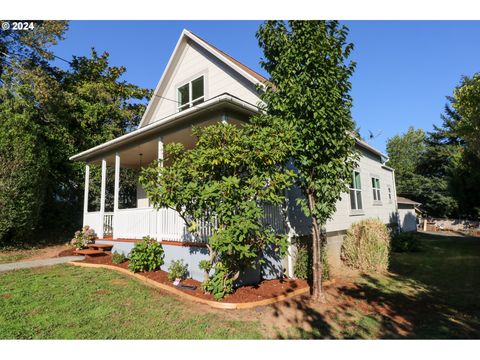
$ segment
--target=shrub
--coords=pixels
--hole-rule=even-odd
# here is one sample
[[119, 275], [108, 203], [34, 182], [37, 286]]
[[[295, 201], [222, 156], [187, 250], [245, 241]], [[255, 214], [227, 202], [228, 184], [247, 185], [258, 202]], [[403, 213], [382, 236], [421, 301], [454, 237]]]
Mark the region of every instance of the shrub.
[[311, 280], [312, 276], [312, 261], [311, 256], [306, 246], [300, 245], [297, 248], [294, 269], [294, 276], [300, 279]]
[[353, 224], [352, 225], [345, 236], [341, 251], [341, 255], [342, 259], [347, 266], [364, 271], [384, 271], [388, 268], [390, 245], [390, 239], [387, 227], [378, 219], [366, 219]]
[[204, 279], [206, 282], [209, 278], [209, 274], [212, 267], [211, 262], [208, 260], [201, 260], [199, 263], [199, 269], [204, 271]]
[[183, 279], [187, 278], [188, 274], [189, 274], [188, 269], [188, 265], [183, 263], [183, 259], [181, 260], [176, 260], [172, 261], [168, 269], [168, 278], [171, 282], [178, 278]]
[[403, 232], [391, 238], [391, 248], [393, 252], [415, 252], [420, 250], [419, 245], [418, 239], [414, 235], [413, 233], [409, 232]]
[[221, 300], [225, 296], [234, 292], [234, 283], [235, 279], [230, 276], [228, 268], [221, 262], [216, 262], [214, 269], [215, 271], [213, 275], [202, 283], [202, 287], [204, 291], [213, 295], [216, 300]]
[[112, 256], [112, 262], [115, 264], [119, 264], [123, 263], [126, 259], [126, 257], [123, 253], [119, 253], [115, 251]]
[[137, 242], [134, 247], [130, 253], [129, 260], [129, 269], [134, 272], [145, 271], [153, 271], [160, 268], [160, 267], [164, 262], [164, 251], [160, 243], [153, 239], [148, 236], [144, 237], [142, 242]]
[[71, 245], [76, 248], [79, 249], [86, 247], [86, 245], [93, 242], [96, 236], [96, 235], [93, 229], [88, 226], [90, 225], [86, 225], [80, 230], [75, 232], [74, 237], [71, 241]]
[[[309, 250], [310, 246], [304, 243], [297, 243], [297, 251], [295, 259], [294, 272], [294, 276], [297, 278], [306, 280], [310, 282], [313, 277], [312, 260], [312, 254]], [[321, 259], [323, 267], [322, 279], [325, 280], [329, 279], [330, 272], [328, 260], [326, 252], [325, 246], [323, 246]]]

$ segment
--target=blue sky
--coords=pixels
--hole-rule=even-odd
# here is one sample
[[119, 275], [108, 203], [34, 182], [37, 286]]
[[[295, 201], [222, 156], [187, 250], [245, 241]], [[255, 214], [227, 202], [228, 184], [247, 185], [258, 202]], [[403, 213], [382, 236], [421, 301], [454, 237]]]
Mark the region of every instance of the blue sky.
[[[357, 61], [357, 68], [352, 80], [353, 116], [364, 137], [368, 137], [368, 130], [379, 136], [368, 142], [384, 152], [387, 139], [398, 133], [405, 132], [410, 125], [430, 131], [433, 124], [441, 125], [440, 115], [446, 102], [445, 96], [450, 95], [462, 77], [480, 71], [480, 47], [477, 42], [480, 37], [480, 21], [343, 21], [350, 29], [349, 39], [356, 46], [351, 59]], [[56, 55], [69, 59], [74, 55], [88, 55], [92, 46], [100, 52], [109, 51], [112, 65], [123, 65], [128, 69], [124, 79], [143, 87], [154, 88], [158, 81], [183, 28], [187, 28], [252, 68], [264, 74], [258, 63], [262, 55], [255, 36], [260, 21], [72, 21], [65, 40], [53, 48]]]

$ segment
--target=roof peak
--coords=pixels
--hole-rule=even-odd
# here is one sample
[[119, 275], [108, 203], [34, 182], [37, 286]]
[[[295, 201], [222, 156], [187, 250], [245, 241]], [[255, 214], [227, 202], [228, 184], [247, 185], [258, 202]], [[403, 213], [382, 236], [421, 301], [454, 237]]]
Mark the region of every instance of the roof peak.
[[220, 49], [208, 41], [189, 30], [185, 28], [182, 33], [187, 34], [196, 38], [196, 40], [199, 40], [206, 44], [214, 50], [229, 60], [253, 77], [262, 84], [269, 81], [267, 79], [256, 71], [241, 62], [225, 52]]

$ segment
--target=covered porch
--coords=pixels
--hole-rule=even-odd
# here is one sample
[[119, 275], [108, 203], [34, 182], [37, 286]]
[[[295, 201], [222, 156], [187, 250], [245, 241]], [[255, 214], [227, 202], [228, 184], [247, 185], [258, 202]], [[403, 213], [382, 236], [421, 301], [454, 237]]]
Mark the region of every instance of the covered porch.
[[[71, 157], [71, 161], [85, 161], [85, 180], [84, 189], [83, 224], [93, 228], [99, 239], [119, 240], [126, 239], [134, 240], [149, 236], [163, 242], [176, 242], [184, 244], [203, 243], [212, 235], [213, 228], [212, 224], [200, 224], [199, 236], [195, 237], [188, 232], [186, 224], [177, 212], [171, 209], [154, 209], [138, 181], [138, 175], [142, 168], [163, 157], [165, 144], [174, 142], [181, 143], [188, 149], [195, 145], [196, 140], [192, 133], [192, 126], [204, 126], [220, 122], [242, 123], [258, 111], [256, 107], [227, 95], [223, 95], [217, 98], [209, 100], [195, 107], [177, 113], [142, 127], [132, 132]], [[284, 223], [280, 209], [270, 206], [265, 206], [265, 222], [277, 229], [284, 229]], [[132, 173], [136, 174], [137, 179], [132, 181]]]
[[[92, 159], [86, 162], [85, 171], [83, 224], [88, 225], [94, 229], [99, 239], [141, 239], [146, 235], [161, 241], [170, 241], [186, 243], [200, 242], [206, 241], [211, 234], [211, 227], [204, 224], [200, 230], [200, 238], [196, 238], [189, 233], [183, 220], [177, 212], [168, 208], [154, 209], [137, 179], [142, 168], [149, 166], [155, 161], [163, 158], [164, 144], [171, 142], [180, 142], [187, 148], [194, 146], [194, 139], [189, 128], [184, 128], [156, 136], [129, 147], [117, 149], [114, 153], [105, 154], [101, 157]], [[100, 194], [91, 191], [91, 185], [96, 182], [92, 178], [92, 167], [100, 168]]]

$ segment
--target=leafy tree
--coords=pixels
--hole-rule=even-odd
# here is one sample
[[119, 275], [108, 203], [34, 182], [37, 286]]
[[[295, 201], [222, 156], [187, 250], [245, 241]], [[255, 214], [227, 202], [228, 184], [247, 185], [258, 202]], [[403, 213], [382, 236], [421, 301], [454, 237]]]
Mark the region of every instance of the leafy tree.
[[37, 227], [41, 214], [45, 194], [48, 160], [42, 137], [42, 130], [36, 121], [37, 113], [33, 105], [28, 101], [30, 89], [26, 86], [15, 85], [8, 88], [4, 87], [0, 88], [0, 240], [7, 241], [12, 245], [17, 243]]
[[412, 179], [417, 170], [418, 165], [421, 157], [424, 154], [426, 145], [425, 146], [426, 134], [422, 129], [415, 129], [411, 126], [405, 134], [397, 135], [388, 140], [386, 149], [389, 157], [389, 165], [395, 169], [397, 193], [407, 195], [412, 194]]
[[[404, 134], [395, 136], [388, 141], [387, 150], [390, 157], [390, 165], [396, 169], [397, 193], [421, 202], [429, 215], [437, 217], [458, 217], [477, 218], [480, 214], [480, 196], [477, 189], [480, 178], [480, 159], [475, 153], [475, 135], [471, 136], [473, 130], [461, 114], [468, 112], [467, 107], [474, 108], [475, 99], [466, 100], [464, 99], [474, 93], [471, 82], [468, 78], [464, 78], [461, 85], [455, 89], [453, 97], [447, 97], [448, 102], [442, 115], [442, 126], [435, 126], [433, 131], [427, 134], [420, 130], [410, 129]], [[459, 91], [467, 82], [469, 86], [468, 91]], [[461, 113], [458, 109], [463, 109]]]
[[305, 213], [312, 218], [313, 284], [313, 300], [325, 302], [322, 290], [322, 264], [321, 260], [322, 244], [325, 240], [323, 228], [327, 221], [335, 212], [337, 202], [348, 187], [356, 157], [354, 153], [354, 138], [352, 134], [356, 128], [351, 116], [350, 78], [355, 68], [355, 62], [347, 62], [354, 45], [347, 42], [348, 29], [335, 21], [268, 21], [261, 26], [257, 33], [257, 37], [265, 58], [260, 64], [271, 75], [262, 99], [266, 106], [265, 122], [281, 119], [284, 123], [293, 128], [294, 151], [292, 153], [293, 164], [298, 173], [297, 185], [301, 188], [305, 197], [299, 200]]
[[[144, 110], [144, 103], [151, 92], [122, 80], [126, 68], [110, 66], [108, 53], [98, 55], [93, 49], [90, 57], [74, 57], [69, 68], [63, 70], [50, 65], [53, 54], [49, 46], [62, 39], [67, 26], [67, 22], [38, 22], [33, 32], [0, 32], [0, 95], [1, 119], [0, 146], [2, 174], [2, 182], [10, 187], [0, 187], [0, 198], [8, 200], [10, 192], [28, 197], [29, 201], [17, 201], [15, 206], [8, 207], [13, 213], [4, 211], [0, 220], [9, 231], [0, 231], [0, 242], [23, 241], [32, 240], [34, 233], [26, 234], [34, 229], [42, 236], [52, 238], [52, 232], [73, 232], [81, 221], [83, 191], [84, 165], [67, 160], [71, 155], [126, 133], [137, 125]], [[122, 181], [123, 193], [133, 193], [139, 178], [123, 170]], [[38, 160], [33, 164], [29, 158], [29, 152], [37, 152]], [[29, 223], [13, 219], [29, 217]], [[11, 167], [22, 170], [19, 172], [5, 171]], [[97, 187], [93, 180], [91, 188], [94, 194]]]
[[0, 32], [0, 183], [0, 243], [17, 244], [38, 234], [39, 226], [43, 214], [42, 210], [45, 205], [45, 194], [48, 188], [49, 168], [45, 134], [46, 130], [43, 113], [43, 101], [48, 97], [47, 93], [55, 93], [55, 85], [47, 92], [43, 91], [42, 85], [50, 81], [41, 82], [35, 80], [53, 78], [46, 59], [52, 55], [47, 48], [62, 38], [67, 26], [66, 22], [50, 21], [52, 22], [36, 22], [35, 31], [22, 31], [4, 30]]
[[459, 121], [455, 124], [457, 132], [465, 142], [466, 150], [470, 152], [480, 159], [480, 77], [480, 73], [476, 73], [471, 78], [467, 77], [463, 77], [461, 83], [454, 91], [454, 100], [452, 104], [459, 117]]
[[450, 216], [457, 212], [457, 201], [451, 196], [450, 185], [450, 179], [453, 161], [456, 152], [455, 145], [447, 146], [437, 137], [427, 134], [421, 129], [410, 127], [406, 133], [395, 136], [387, 141], [387, 152], [389, 156], [389, 165], [395, 169], [396, 184], [398, 194], [421, 202], [429, 215], [436, 216]]
[[[71, 155], [95, 146], [124, 134], [137, 126], [145, 108], [144, 103], [151, 92], [120, 79], [127, 70], [123, 67], [110, 66], [108, 52], [99, 55], [93, 48], [90, 57], [74, 57], [68, 70], [61, 74], [60, 83], [61, 98], [52, 105], [52, 109], [47, 115], [56, 128], [51, 130], [50, 143], [52, 169], [55, 179], [51, 184], [49, 195], [51, 209], [45, 220], [47, 227], [49, 218], [56, 218], [57, 225], [61, 221], [66, 227], [66, 232], [71, 226], [72, 218], [81, 220], [83, 189], [84, 167], [82, 163], [72, 162], [67, 159]], [[131, 194], [135, 194], [138, 181], [138, 172], [122, 169], [120, 180], [123, 194], [127, 191]], [[101, 170], [93, 165], [90, 189], [93, 207], [99, 207]], [[107, 167], [107, 188], [106, 209], [113, 209], [113, 167]], [[132, 205], [132, 197], [127, 197], [128, 205]], [[69, 214], [66, 218], [61, 214]]]
[[[193, 149], [187, 150], [181, 144], [173, 143], [165, 145], [164, 166], [156, 164], [143, 170], [140, 180], [151, 202], [157, 209], [166, 207], [176, 210], [186, 222], [190, 232], [199, 237], [200, 224], [209, 224], [214, 228], [212, 236], [208, 240], [210, 259], [209, 264], [203, 264], [207, 277], [203, 285], [205, 290], [213, 294], [218, 299], [233, 291], [233, 286], [241, 271], [263, 262], [262, 252], [273, 245], [281, 255], [285, 253], [287, 245], [286, 237], [278, 235], [273, 228], [264, 223], [262, 204], [281, 204], [284, 200], [284, 191], [291, 183], [292, 172], [285, 168], [291, 149], [291, 137], [287, 129], [273, 124], [265, 127], [254, 119], [252, 123], [241, 126], [220, 123], [215, 125], [193, 128], [193, 134], [199, 139]], [[213, 275], [208, 278], [208, 273], [213, 268]]]
[[[472, 147], [473, 143], [467, 139], [470, 135], [465, 128], [465, 122], [460, 112], [456, 110], [463, 107], [457, 102], [463, 100], [461, 96], [447, 97], [448, 102], [442, 115], [443, 122], [441, 127], [434, 126], [434, 131], [430, 133], [427, 142], [428, 148], [435, 150], [428, 153], [422, 163], [420, 169], [421, 173], [433, 173], [433, 166], [438, 170], [434, 174], [440, 178], [448, 181], [448, 192], [455, 200], [457, 206], [455, 211], [449, 211], [450, 216], [471, 218], [478, 219], [480, 215], [480, 193], [476, 190], [480, 181], [480, 158], [475, 152]], [[457, 90], [463, 85], [461, 85], [454, 90], [454, 95], [459, 93]]]
[[11, 29], [0, 31], [0, 76], [4, 74], [6, 70], [12, 66], [11, 61], [22, 61], [25, 67], [29, 65], [34, 67], [40, 64], [47, 66], [46, 60], [52, 60], [54, 56], [49, 49], [51, 46], [57, 44], [59, 40], [63, 40], [65, 32], [68, 28], [68, 21], [34, 21], [34, 29], [27, 31], [18, 31]]

